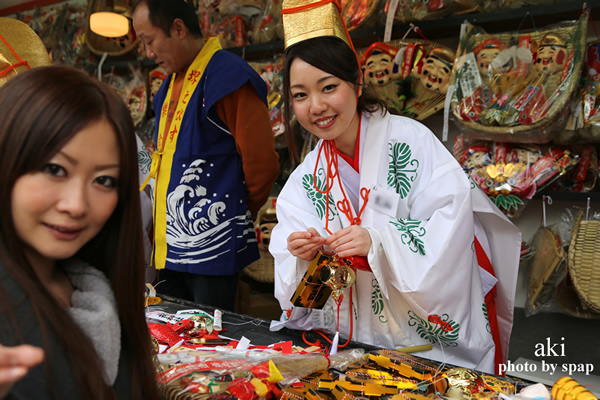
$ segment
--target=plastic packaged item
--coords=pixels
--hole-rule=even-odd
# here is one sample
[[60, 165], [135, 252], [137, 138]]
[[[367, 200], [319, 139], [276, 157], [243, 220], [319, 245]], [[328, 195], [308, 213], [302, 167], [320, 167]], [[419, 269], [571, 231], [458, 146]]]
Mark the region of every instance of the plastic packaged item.
[[233, 0], [216, 0], [212, 2], [198, 2], [196, 11], [204, 38], [219, 37], [222, 48], [227, 48], [244, 46], [248, 44], [249, 30], [249, 23], [251, 19], [259, 14], [264, 7], [260, 0], [256, 3], [249, 0], [246, 2], [237, 2]]
[[479, 186], [490, 199], [503, 213], [512, 218], [519, 216], [529, 201], [534, 195], [538, 194], [560, 179], [565, 177], [568, 172], [574, 169], [579, 160], [579, 156], [572, 154], [569, 150], [556, 146], [548, 147], [531, 144], [477, 141], [460, 136], [455, 139], [453, 152], [455, 157], [475, 184]]
[[146, 80], [140, 68], [136, 68], [130, 65], [129, 71], [129, 75], [124, 75], [116, 74], [114, 70], [104, 76], [104, 80], [116, 90], [128, 107], [135, 126], [140, 127], [145, 118], [148, 106], [148, 93]]
[[[406, 0], [404, 1], [399, 1], [396, 10], [394, 18], [394, 23], [402, 23], [434, 19], [439, 19], [453, 12], [452, 0], [431, 0], [427, 1], [419, 0]], [[390, 9], [391, 1], [387, 0], [385, 6], [385, 13], [388, 13]]]
[[351, 365], [359, 365], [367, 360], [363, 349], [351, 349], [341, 351], [334, 355], [325, 356], [321, 353], [298, 354], [296, 353], [283, 355], [269, 352], [252, 352], [221, 349], [221, 351], [205, 352], [188, 351], [181, 354], [173, 354], [157, 355], [157, 359], [160, 365], [157, 379], [164, 398], [177, 398], [172, 396], [177, 393], [189, 392], [198, 394], [209, 393], [215, 395], [235, 392], [237, 397], [253, 394], [256, 387], [260, 386], [255, 379], [260, 381], [268, 387], [276, 383], [281, 386], [286, 386], [304, 377], [321, 370], [333, 369], [344, 371]]
[[451, 103], [451, 117], [465, 136], [485, 140], [526, 143], [547, 143], [565, 126], [569, 110], [568, 104], [577, 87], [584, 55], [589, 10], [585, 9], [578, 21], [571, 21], [531, 32], [515, 32], [499, 34], [488, 34], [479, 27], [469, 24], [463, 25], [464, 33], [460, 41], [451, 81], [453, 88]]
[[347, 28], [349, 31], [357, 29], [362, 29], [375, 27], [380, 21], [382, 19], [380, 14], [383, 7], [383, 0], [341, 0], [342, 11], [342, 15]]
[[557, 135], [554, 141], [558, 143], [568, 144], [573, 143], [596, 143], [600, 141], [600, 40], [588, 44], [586, 51], [586, 57], [583, 65], [581, 83], [578, 88], [577, 94], [574, 98], [570, 106], [571, 111], [565, 129], [560, 131]]
[[278, 40], [283, 40], [283, 27], [281, 21], [281, 16], [282, 0], [267, 0], [266, 5], [262, 13], [254, 24], [253, 37], [253, 43], [258, 44], [272, 42]]
[[577, 166], [565, 174], [564, 178], [559, 180], [551, 186], [551, 190], [558, 191], [579, 192], [579, 193], [593, 191], [596, 185], [598, 176], [598, 167], [597, 152], [595, 147], [591, 145], [570, 146], [564, 147], [579, 157], [579, 162]]
[[285, 131], [283, 112], [284, 108], [283, 99], [283, 72], [284, 56], [277, 56], [273, 61], [265, 62], [250, 62], [249, 65], [261, 76], [267, 85], [268, 89], [267, 102], [274, 137], [280, 135]]

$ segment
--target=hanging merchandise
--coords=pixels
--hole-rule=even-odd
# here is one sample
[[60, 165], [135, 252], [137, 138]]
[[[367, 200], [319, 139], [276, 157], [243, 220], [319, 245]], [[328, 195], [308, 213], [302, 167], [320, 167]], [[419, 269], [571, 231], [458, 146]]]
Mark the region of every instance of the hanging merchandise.
[[196, 10], [204, 38], [218, 37], [223, 48], [239, 47], [249, 44], [249, 31], [250, 21], [261, 14], [265, 8], [265, 4], [263, 0], [249, 0], [242, 2], [238, 2], [234, 0], [216, 0], [212, 2], [199, 1]]
[[[439, 19], [452, 13], [453, 11], [453, 0], [399, 0], [395, 10], [393, 21], [397, 24], [425, 20]], [[393, 7], [394, 1], [390, 0], [387, 0], [385, 6], [384, 10], [386, 14], [393, 12]]]
[[148, 92], [145, 79], [140, 69], [130, 66], [130, 74], [126, 76], [116, 74], [114, 70], [110, 73], [105, 75], [104, 80], [116, 90], [128, 107], [135, 126], [139, 127], [146, 116]]
[[564, 2], [564, 0], [500, 0], [496, 2], [496, 9], [500, 10], [515, 9], [531, 7], [547, 5], [552, 5], [557, 3]]
[[559, 25], [527, 33], [520, 31], [494, 35], [485, 33], [481, 28], [468, 24], [463, 24], [464, 34], [460, 41], [451, 81], [454, 89], [451, 101], [452, 117], [464, 135], [485, 140], [512, 142], [547, 143], [565, 126], [569, 108], [569, 101], [577, 86], [584, 54], [589, 11], [586, 7], [578, 21], [564, 22]]
[[70, 65], [80, 68], [85, 68], [96, 62], [96, 57], [90, 52], [85, 39], [85, 29], [87, 22], [87, 16], [85, 7], [81, 1], [73, 0], [46, 7], [42, 7], [16, 14], [15, 18], [29, 25], [42, 40], [54, 64], [63, 64]]
[[576, 292], [584, 307], [594, 313], [600, 313], [600, 283], [600, 221], [584, 219], [584, 213], [580, 212], [573, 227], [568, 254], [568, 272]]
[[545, 146], [528, 143], [514, 143], [477, 141], [460, 136], [455, 139], [453, 153], [469, 177], [492, 201], [506, 216], [513, 218], [518, 217], [533, 196], [538, 195], [553, 184], [562, 185], [565, 179], [571, 171], [575, 170], [580, 160], [580, 156], [563, 147], [557, 146]]
[[41, 7], [24, 13], [18, 16], [18, 18], [29, 25], [42, 40], [47, 49], [51, 49], [55, 47], [55, 42], [57, 37], [56, 32], [62, 30], [62, 25], [57, 30], [56, 27], [62, 19], [61, 14], [64, 14], [66, 4], [64, 4], [47, 7]]
[[461, 15], [474, 13], [489, 12], [497, 11], [499, 6], [498, 2], [493, 0], [452, 0], [452, 8], [455, 15]]
[[53, 51], [53, 57], [56, 63], [66, 64], [84, 68], [96, 61], [96, 57], [90, 51], [85, 38], [85, 28], [87, 24], [87, 14], [84, 7], [68, 7], [67, 10], [68, 11], [64, 28], [63, 39], [60, 41], [61, 47]]
[[560, 146], [566, 149], [580, 159], [577, 166], [566, 173], [563, 179], [558, 180], [551, 186], [551, 190], [555, 191], [570, 192], [576, 192], [580, 193], [593, 191], [596, 185], [598, 176], [598, 165], [597, 152], [595, 147], [591, 145], [575, 145], [573, 146]]
[[546, 204], [552, 204], [551, 197], [543, 196], [542, 201], [544, 221], [535, 234], [532, 245], [536, 250], [528, 268], [528, 288], [525, 312], [527, 316], [543, 312], [561, 312], [578, 318], [593, 319], [600, 319], [600, 292], [595, 286], [599, 276], [598, 262], [600, 254], [599, 240], [600, 228], [600, 215], [596, 213], [589, 213], [589, 203], [585, 213], [580, 205], [566, 208], [555, 223], [547, 226], [545, 222]]
[[554, 142], [563, 143], [585, 143], [600, 142], [600, 39], [588, 45], [586, 53], [586, 58], [583, 66], [581, 83], [571, 105], [571, 111], [565, 129], [559, 131]]
[[342, 9], [341, 13], [348, 30], [373, 28], [378, 24], [382, 17], [383, 0], [342, 0], [341, 2]]
[[453, 66], [455, 54], [450, 48], [434, 42], [418, 39], [402, 39], [388, 42], [375, 42], [363, 52], [360, 58], [360, 62], [364, 72], [365, 83], [370, 85], [380, 97], [385, 100], [391, 113], [405, 116], [418, 120], [422, 120], [434, 114], [443, 108]]
[[283, 40], [283, 28], [281, 22], [281, 10], [282, 0], [266, 0], [266, 5], [258, 19], [254, 24], [253, 39], [253, 43], [256, 44], [271, 42], [278, 40]]
[[155, 115], [143, 121], [143, 122], [136, 130], [136, 131], [147, 151], [150, 155], [154, 153], [156, 149], [156, 144], [154, 141], [155, 124], [156, 126]]
[[283, 69], [285, 60], [283, 56], [277, 56], [273, 61], [263, 62], [249, 62], [249, 64], [261, 77], [267, 85], [268, 91], [267, 99], [268, 103], [268, 108], [274, 137], [284, 133], [283, 104]]
[[532, 245], [536, 250], [536, 254], [530, 264], [527, 298], [525, 310], [526, 315], [532, 315], [550, 309], [554, 295], [559, 284], [564, 278], [566, 274], [565, 254], [560, 236], [554, 226], [541, 226], [534, 235]]
[[149, 72], [149, 80], [150, 86], [149, 97], [149, 101], [152, 103], [154, 96], [162, 84], [168, 77], [168, 75], [165, 70], [161, 67], [157, 67]]

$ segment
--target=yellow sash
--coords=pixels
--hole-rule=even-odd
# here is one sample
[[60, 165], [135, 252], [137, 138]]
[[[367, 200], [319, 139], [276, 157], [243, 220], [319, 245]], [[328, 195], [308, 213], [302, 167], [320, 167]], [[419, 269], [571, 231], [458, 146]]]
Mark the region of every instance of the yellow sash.
[[[191, 96], [194, 92], [207, 65], [216, 51], [222, 49], [218, 38], [209, 38], [188, 70], [181, 91], [168, 135], [166, 129], [168, 106], [170, 102], [176, 74], [172, 76], [166, 97], [161, 110], [156, 150], [153, 154], [151, 167], [149, 175], [141, 186], [140, 191], [144, 189], [150, 178], [155, 178], [153, 215], [154, 225], [153, 258], [156, 269], [164, 269], [166, 260], [167, 249], [166, 236], [166, 197], [171, 175], [171, 167], [182, 120]], [[158, 180], [159, 170], [161, 176]]]

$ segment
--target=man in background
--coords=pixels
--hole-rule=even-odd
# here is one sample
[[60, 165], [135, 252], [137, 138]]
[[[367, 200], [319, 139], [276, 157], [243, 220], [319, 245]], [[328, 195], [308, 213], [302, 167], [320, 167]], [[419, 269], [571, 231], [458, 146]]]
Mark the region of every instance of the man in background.
[[253, 221], [260, 207], [266, 202], [279, 171], [278, 156], [275, 149], [266, 100], [267, 88], [260, 76], [240, 57], [222, 49], [217, 38], [203, 40], [197, 16], [192, 6], [183, 0], [142, 0], [136, 7], [133, 17], [133, 25], [138, 37], [145, 46], [147, 55], [170, 75], [153, 98], [156, 117], [156, 151], [153, 155], [151, 177], [155, 178], [154, 209], [154, 264], [160, 275], [156, 289], [159, 293], [233, 311], [239, 271], [259, 257]]

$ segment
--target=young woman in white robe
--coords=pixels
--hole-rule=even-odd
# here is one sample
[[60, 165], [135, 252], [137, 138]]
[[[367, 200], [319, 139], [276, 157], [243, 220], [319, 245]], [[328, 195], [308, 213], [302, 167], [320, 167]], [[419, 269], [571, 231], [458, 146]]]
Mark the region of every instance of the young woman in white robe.
[[[520, 233], [513, 225], [466, 176], [457, 162], [429, 129], [417, 121], [389, 114], [380, 100], [360, 85], [360, 73], [353, 49], [337, 37], [320, 37], [303, 41], [287, 49], [284, 82], [284, 97], [288, 110], [292, 108], [300, 125], [321, 140], [290, 176], [278, 197], [276, 207], [278, 223], [273, 230], [269, 249], [275, 260], [275, 295], [283, 311], [280, 321], [272, 321], [271, 330], [284, 328], [316, 330], [384, 348], [392, 348], [433, 343], [433, 350], [417, 354], [422, 357], [491, 373], [499, 373], [498, 364], [506, 362], [511, 328], [521, 239]], [[321, 310], [292, 306], [291, 299], [318, 250], [340, 257], [365, 257], [370, 270], [356, 270], [356, 283], [346, 290], [339, 308], [332, 297]], [[297, 155], [294, 138], [289, 135], [288, 146], [292, 155]]]

